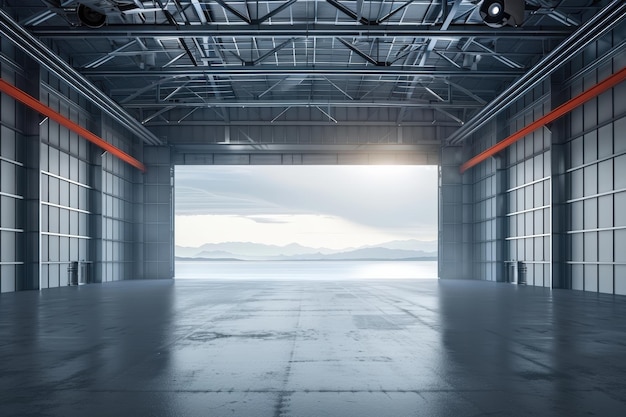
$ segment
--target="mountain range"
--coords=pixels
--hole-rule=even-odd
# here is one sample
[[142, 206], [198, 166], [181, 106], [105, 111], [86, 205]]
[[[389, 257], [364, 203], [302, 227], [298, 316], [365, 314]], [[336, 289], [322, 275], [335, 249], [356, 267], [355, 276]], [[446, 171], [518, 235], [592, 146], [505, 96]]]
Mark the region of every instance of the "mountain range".
[[336, 250], [325, 248], [311, 248], [294, 243], [284, 246], [270, 245], [248, 242], [236, 242], [210, 243], [197, 247], [190, 247], [176, 246], [176, 257], [180, 260], [272, 260], [435, 260], [437, 256], [437, 241], [403, 240], [359, 247]]

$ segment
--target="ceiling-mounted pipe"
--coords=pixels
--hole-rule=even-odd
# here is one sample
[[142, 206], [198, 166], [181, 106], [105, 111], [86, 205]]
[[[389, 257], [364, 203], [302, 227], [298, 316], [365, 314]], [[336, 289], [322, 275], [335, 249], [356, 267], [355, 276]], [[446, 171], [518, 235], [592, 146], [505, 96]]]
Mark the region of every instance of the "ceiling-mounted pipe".
[[136, 136], [145, 142], [152, 145], [161, 145], [162, 141], [124, 110], [121, 106], [116, 103], [87, 79], [59, 57], [53, 53], [50, 49], [18, 24], [5, 12], [0, 9], [0, 32], [22, 51], [41, 65], [62, 79], [79, 92], [101, 110], [122, 126], [129, 130]]
[[460, 143], [483, 126], [496, 115], [513, 103], [515, 98], [520, 97], [526, 93], [581, 51], [584, 47], [612, 29], [617, 24], [621, 22], [626, 15], [626, 3], [622, 0], [614, 0], [579, 28], [568, 38], [560, 44], [529, 71], [494, 99], [473, 118], [447, 138], [446, 142], [452, 145]]
[[626, 79], [626, 67], [619, 71], [587, 90], [554, 109], [539, 119], [513, 134], [472, 158], [460, 167], [461, 174], [492, 156], [498, 153], [517, 141], [538, 129], [570, 112], [577, 107], [620, 83]]
[[0, 91], [12, 97], [16, 100], [22, 103], [52, 120], [62, 125], [103, 149], [118, 157], [122, 160], [144, 172], [146, 171], [144, 164], [108, 142], [57, 112], [23, 91], [0, 78]]

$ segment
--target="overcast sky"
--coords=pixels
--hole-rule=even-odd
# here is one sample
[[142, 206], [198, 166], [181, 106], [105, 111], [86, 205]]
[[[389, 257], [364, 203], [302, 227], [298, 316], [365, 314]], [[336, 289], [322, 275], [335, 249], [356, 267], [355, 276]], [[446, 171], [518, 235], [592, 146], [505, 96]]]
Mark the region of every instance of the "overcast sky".
[[339, 249], [404, 239], [435, 240], [437, 227], [437, 167], [433, 166], [177, 166], [176, 171], [176, 244], [180, 246], [200, 246], [204, 243], [241, 241], [282, 245], [297, 243], [307, 246]]

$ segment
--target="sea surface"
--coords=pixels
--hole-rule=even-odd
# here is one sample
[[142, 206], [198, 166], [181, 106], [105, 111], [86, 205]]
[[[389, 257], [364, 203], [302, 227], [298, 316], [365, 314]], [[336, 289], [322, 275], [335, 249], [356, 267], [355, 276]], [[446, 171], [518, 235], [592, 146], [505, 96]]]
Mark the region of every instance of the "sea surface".
[[288, 280], [292, 279], [313, 280], [358, 279], [400, 279], [437, 278], [437, 261], [431, 261], [177, 261], [175, 265], [175, 278], [180, 279], [223, 279], [246, 280]]

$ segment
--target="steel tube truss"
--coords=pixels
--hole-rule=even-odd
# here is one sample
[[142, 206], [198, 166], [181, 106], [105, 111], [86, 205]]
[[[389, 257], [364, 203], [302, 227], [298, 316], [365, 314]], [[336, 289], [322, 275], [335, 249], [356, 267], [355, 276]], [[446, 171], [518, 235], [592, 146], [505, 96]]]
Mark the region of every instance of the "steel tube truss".
[[389, 24], [374, 26], [311, 23], [307, 24], [238, 25], [214, 24], [179, 26], [146, 24], [142, 25], [109, 25], [97, 30], [81, 28], [53, 27], [32, 27], [31, 32], [41, 38], [55, 39], [124, 37], [130, 38], [139, 37], [165, 38], [221, 36], [283, 37], [287, 38], [300, 37], [393, 37], [400, 36], [438, 38], [463, 37], [494, 38], [535, 38], [539, 36], [543, 38], [562, 38], [571, 34], [574, 29], [561, 27], [529, 28], [501, 28], [496, 30], [487, 26], [467, 25], [451, 25], [444, 31], [441, 24], [427, 25], [395, 25]]
[[445, 140], [450, 144], [458, 144], [467, 138], [473, 133], [483, 126], [496, 115], [505, 109], [513, 102], [513, 98], [522, 96], [540, 82], [577, 54], [581, 52], [584, 47], [609, 31], [626, 17], [626, 3], [621, 0], [614, 0], [609, 4], [603, 10], [576, 30], [572, 35], [545, 57], [534, 67], [492, 101], [471, 120]]
[[126, 112], [123, 108], [113, 101], [59, 57], [53, 53], [50, 49], [12, 20], [6, 12], [0, 10], [0, 31], [12, 42], [33, 59], [56, 75], [68, 82], [70, 86], [81, 93], [105, 113], [147, 143], [155, 145], [162, 143], [159, 139], [145, 128], [135, 119]]
[[524, 74], [523, 70], [513, 70], [497, 71], [493, 70], [485, 71], [446, 70], [424, 67], [419, 69], [388, 66], [374, 66], [364, 67], [360, 65], [352, 67], [348, 66], [342, 67], [327, 67], [318, 66], [314, 67], [300, 66], [232, 66], [224, 67], [191, 67], [148, 70], [108, 69], [83, 69], [83, 75], [110, 77], [140, 77], [145, 78], [158, 76], [162, 77], [178, 75], [197, 76], [206, 74], [220, 76], [238, 77], [247, 76], [292, 75], [352, 75], [365, 76], [369, 75], [376, 76], [407, 76], [418, 75], [430, 77], [436, 76], [449, 77], [511, 78]]

